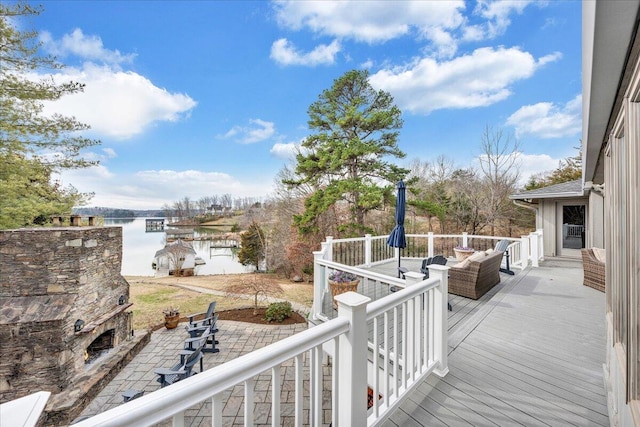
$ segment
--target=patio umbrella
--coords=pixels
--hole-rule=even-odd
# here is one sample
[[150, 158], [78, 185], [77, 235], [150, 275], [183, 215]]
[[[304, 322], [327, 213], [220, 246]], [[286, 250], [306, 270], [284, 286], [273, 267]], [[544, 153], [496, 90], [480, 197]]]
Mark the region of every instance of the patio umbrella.
[[[396, 224], [394, 228], [391, 232], [387, 240], [387, 244], [391, 247], [402, 249], [406, 247], [406, 239], [404, 226], [406, 203], [405, 194], [406, 188], [404, 183], [402, 180], [397, 183], [397, 194], [395, 218]], [[399, 250], [398, 261], [398, 268], [400, 268], [401, 254]], [[402, 276], [399, 269], [398, 271], [398, 277]]]

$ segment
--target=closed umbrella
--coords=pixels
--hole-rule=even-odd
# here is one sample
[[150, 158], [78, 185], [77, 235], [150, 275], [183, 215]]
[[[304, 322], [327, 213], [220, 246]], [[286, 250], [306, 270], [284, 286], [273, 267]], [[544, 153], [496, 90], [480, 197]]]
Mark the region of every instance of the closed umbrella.
[[[405, 193], [406, 189], [404, 182], [402, 180], [397, 183], [397, 194], [395, 218], [396, 224], [394, 228], [391, 232], [387, 240], [387, 244], [391, 247], [402, 249], [406, 247], [406, 239], [404, 225], [406, 205]], [[399, 250], [398, 261], [398, 269], [400, 268], [401, 258], [401, 254]], [[399, 269], [398, 271], [398, 277], [402, 276]]]

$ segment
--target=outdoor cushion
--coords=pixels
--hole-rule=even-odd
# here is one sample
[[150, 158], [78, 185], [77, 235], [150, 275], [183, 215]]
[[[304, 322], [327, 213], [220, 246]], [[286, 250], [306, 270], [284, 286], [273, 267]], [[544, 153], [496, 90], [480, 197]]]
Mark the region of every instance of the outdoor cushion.
[[500, 282], [499, 270], [503, 254], [502, 252], [494, 252], [493, 254], [483, 257], [483, 259], [469, 262], [468, 267], [464, 268], [453, 268], [449, 270], [449, 293], [473, 299], [478, 299], [497, 284]]
[[494, 252], [494, 249], [492, 248], [490, 248], [486, 250], [485, 253], [487, 255], [489, 255]]
[[460, 268], [458, 269], [466, 268], [469, 264], [471, 259], [467, 258], [466, 259], [458, 263], [451, 266], [453, 268]]
[[606, 261], [606, 253], [605, 249], [603, 249], [594, 247], [592, 248], [593, 254], [597, 260], [603, 263], [607, 262]]
[[471, 261], [478, 261], [483, 259], [486, 255], [487, 254], [483, 251], [477, 251], [472, 255], [467, 258]]

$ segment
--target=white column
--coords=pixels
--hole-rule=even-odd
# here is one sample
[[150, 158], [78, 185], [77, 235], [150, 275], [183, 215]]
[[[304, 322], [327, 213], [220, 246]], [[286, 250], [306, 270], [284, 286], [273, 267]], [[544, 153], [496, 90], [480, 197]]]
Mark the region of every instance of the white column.
[[364, 247], [365, 253], [365, 265], [366, 267], [370, 267], [372, 262], [371, 241], [371, 237], [372, 238], [371, 234], [365, 234], [365, 249]]
[[539, 242], [538, 237], [535, 232], [531, 232], [533, 233], [530, 233], [531, 255], [532, 267], [538, 267], [539, 254], [538, 243]]
[[439, 366], [433, 372], [442, 377], [448, 373], [448, 363], [447, 359], [448, 349], [448, 315], [447, 311], [448, 295], [448, 271], [450, 267], [432, 264], [428, 266], [429, 270], [429, 278], [435, 278], [439, 280], [440, 284], [435, 290], [435, 305], [434, 303], [436, 325], [434, 325], [434, 353], [436, 358], [439, 362]]
[[463, 243], [462, 241], [462, 246], [464, 247], [468, 247], [468, 234], [467, 232], [463, 232], [462, 235]]
[[527, 267], [529, 262], [529, 237], [525, 235], [524, 235], [522, 236], [521, 237], [521, 248], [520, 252], [521, 258], [521, 268], [523, 269]]
[[544, 233], [543, 229], [537, 229], [536, 231], [538, 235], [539, 240], [538, 242], [539, 256], [539, 260], [544, 260], [544, 250], [543, 239]]
[[327, 245], [325, 253], [325, 259], [331, 261], [333, 261], [333, 237], [331, 236], [327, 236], [326, 239], [326, 243]]
[[350, 324], [349, 332], [339, 336], [338, 369], [338, 386], [340, 398], [337, 407], [332, 410], [337, 411], [338, 427], [364, 427], [367, 423], [367, 342], [366, 307], [371, 299], [363, 295], [353, 292], [348, 292], [334, 297], [338, 305], [338, 317], [347, 318]]
[[326, 280], [325, 279], [325, 267], [317, 263], [317, 260], [322, 259], [323, 253], [322, 251], [313, 251], [314, 261], [314, 296], [312, 308], [310, 315], [311, 320], [316, 320], [318, 319], [317, 315], [322, 313], [322, 305]]
[[[408, 301], [407, 308], [407, 323], [405, 326], [407, 330], [407, 353], [405, 356], [405, 366], [408, 376], [412, 382], [415, 381], [416, 375], [421, 362], [420, 354], [422, 338], [420, 336], [421, 303], [415, 297]], [[414, 286], [423, 280], [424, 275], [420, 273], [409, 271], [405, 275], [407, 287]]]
[[434, 233], [432, 232], [428, 232], [428, 257], [433, 257], [434, 255]]

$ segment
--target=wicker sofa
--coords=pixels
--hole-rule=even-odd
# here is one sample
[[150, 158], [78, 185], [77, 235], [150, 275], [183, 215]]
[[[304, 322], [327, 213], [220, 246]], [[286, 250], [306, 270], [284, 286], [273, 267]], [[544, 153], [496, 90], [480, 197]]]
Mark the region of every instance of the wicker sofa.
[[597, 248], [584, 248], [581, 250], [582, 254], [584, 279], [583, 284], [586, 286], [591, 287], [605, 293], [605, 250]]
[[478, 260], [471, 259], [465, 266], [461, 268], [453, 266], [449, 270], [448, 289], [449, 293], [474, 299], [478, 299], [493, 287], [500, 282], [500, 267], [504, 252], [497, 251], [485, 256]]

